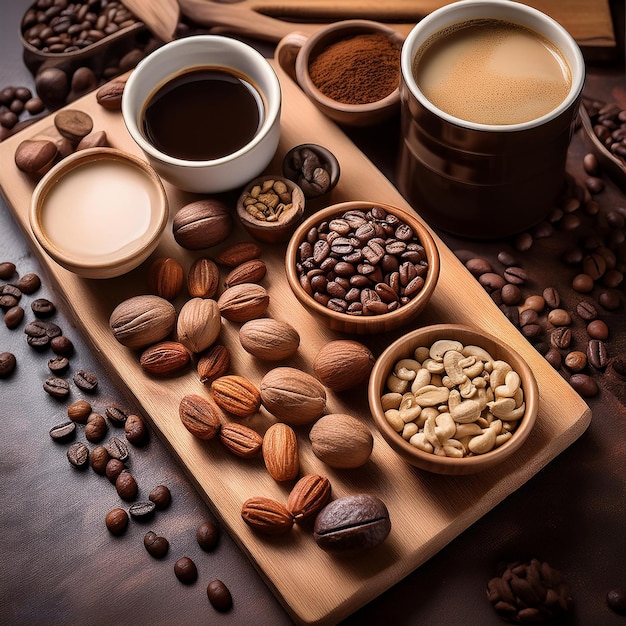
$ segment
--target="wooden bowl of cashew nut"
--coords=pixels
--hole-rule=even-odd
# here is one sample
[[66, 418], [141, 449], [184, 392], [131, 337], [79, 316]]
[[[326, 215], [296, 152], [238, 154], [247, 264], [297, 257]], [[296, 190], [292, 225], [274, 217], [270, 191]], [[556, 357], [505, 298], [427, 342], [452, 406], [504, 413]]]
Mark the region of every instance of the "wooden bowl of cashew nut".
[[377, 427], [385, 441], [405, 461], [421, 469], [440, 474], [457, 475], [478, 473], [498, 465], [516, 453], [528, 438], [537, 417], [539, 394], [535, 378], [529, 366], [520, 355], [499, 339], [466, 326], [450, 324], [437, 324], [416, 329], [399, 338], [379, 356], [371, 373], [368, 391], [370, 409]]

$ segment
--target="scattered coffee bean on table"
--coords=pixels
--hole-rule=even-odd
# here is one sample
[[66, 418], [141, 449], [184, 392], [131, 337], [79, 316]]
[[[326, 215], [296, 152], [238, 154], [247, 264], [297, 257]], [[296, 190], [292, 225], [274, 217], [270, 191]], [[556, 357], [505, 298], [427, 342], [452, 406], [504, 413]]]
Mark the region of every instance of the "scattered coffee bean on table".
[[98, 380], [95, 374], [88, 372], [84, 370], [78, 370], [74, 375], [73, 380], [77, 387], [83, 391], [91, 393], [95, 392], [98, 386]]
[[232, 608], [232, 597], [230, 592], [226, 585], [220, 579], [215, 579], [208, 584], [207, 589], [207, 596], [211, 604], [217, 611], [226, 612]]
[[43, 318], [51, 316], [56, 312], [56, 306], [52, 302], [47, 299], [43, 298], [38, 298], [31, 303], [31, 309], [36, 316], [40, 318]]
[[196, 534], [197, 542], [202, 549], [206, 551], [210, 551], [214, 549], [218, 542], [219, 534], [217, 526], [213, 523], [207, 520], [198, 526]]
[[184, 584], [192, 584], [196, 582], [198, 575], [197, 567], [192, 559], [188, 557], [181, 557], [174, 563], [174, 573], [179, 581]]
[[158, 535], [153, 531], [149, 531], [144, 537], [144, 545], [149, 554], [155, 558], [163, 558], [167, 553], [169, 549], [169, 543], [166, 538]]
[[138, 485], [133, 475], [127, 470], [123, 470], [116, 479], [115, 486], [118, 494], [124, 501], [132, 501], [137, 497], [138, 491]]
[[129, 513], [131, 517], [139, 521], [145, 521], [152, 518], [154, 514], [156, 508], [154, 502], [148, 501], [143, 501], [132, 504], [129, 508]]
[[69, 461], [73, 466], [81, 469], [87, 467], [89, 460], [89, 448], [82, 442], [75, 442], [67, 449], [67, 457]]
[[105, 519], [107, 529], [114, 535], [120, 535], [125, 531], [128, 525], [129, 517], [127, 513], [124, 509], [117, 507], [108, 512]]
[[43, 387], [44, 391], [53, 397], [59, 399], [64, 399], [68, 397], [70, 393], [69, 383], [64, 379], [57, 377], [49, 377], [44, 382]]
[[14, 354], [10, 352], [2, 352], [0, 355], [0, 378], [4, 379], [9, 377], [13, 373], [15, 369], [17, 364], [17, 360]]
[[148, 497], [150, 501], [154, 502], [157, 510], [161, 510], [165, 509], [170, 505], [171, 501], [171, 493], [168, 487], [164, 485], [158, 485], [152, 489]]

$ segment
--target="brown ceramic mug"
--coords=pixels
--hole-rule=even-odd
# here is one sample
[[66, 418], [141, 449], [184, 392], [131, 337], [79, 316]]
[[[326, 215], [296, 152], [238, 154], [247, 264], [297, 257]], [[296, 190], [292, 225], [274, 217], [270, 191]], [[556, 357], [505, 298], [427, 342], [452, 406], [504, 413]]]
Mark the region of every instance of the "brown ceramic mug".
[[[401, 62], [401, 101], [402, 133], [397, 175], [397, 186], [417, 212], [434, 227], [461, 236], [484, 239], [497, 238], [519, 233], [541, 221], [555, 206], [563, 190], [567, 152], [576, 121], [585, 75], [584, 60], [576, 43], [563, 27], [546, 15], [530, 7], [508, 0], [463, 0], [436, 10], [417, 24], [408, 35], [403, 46]], [[415, 66], [416, 57], [449, 31], [472, 24], [477, 20], [491, 20], [522, 26], [552, 45], [569, 70], [569, 81], [565, 96], [551, 109], [537, 117], [512, 123], [495, 123], [468, 121], [435, 106], [424, 93], [420, 84], [420, 65]], [[470, 77], [473, 71], [470, 66], [466, 71]]]

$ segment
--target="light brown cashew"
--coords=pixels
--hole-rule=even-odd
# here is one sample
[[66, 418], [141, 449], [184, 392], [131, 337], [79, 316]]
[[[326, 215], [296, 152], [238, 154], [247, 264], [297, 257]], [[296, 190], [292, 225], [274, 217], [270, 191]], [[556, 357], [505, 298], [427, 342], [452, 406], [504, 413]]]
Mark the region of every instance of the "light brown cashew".
[[464, 346], [460, 342], [455, 340], [442, 339], [436, 341], [431, 345], [429, 353], [431, 358], [442, 363], [445, 352], [452, 350], [460, 352], [462, 351]]

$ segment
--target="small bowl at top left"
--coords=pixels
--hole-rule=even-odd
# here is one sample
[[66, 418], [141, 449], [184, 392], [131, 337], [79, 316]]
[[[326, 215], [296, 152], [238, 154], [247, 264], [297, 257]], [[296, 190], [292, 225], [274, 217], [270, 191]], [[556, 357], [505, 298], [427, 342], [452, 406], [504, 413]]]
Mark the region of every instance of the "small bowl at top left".
[[79, 151], [65, 158], [51, 169], [38, 183], [33, 193], [29, 216], [31, 229], [38, 242], [49, 256], [66, 269], [84, 278], [112, 278], [125, 274], [140, 265], [156, 248], [167, 223], [169, 210], [168, 200], [162, 181], [150, 165], [134, 156], [113, 148], [93, 148]]

